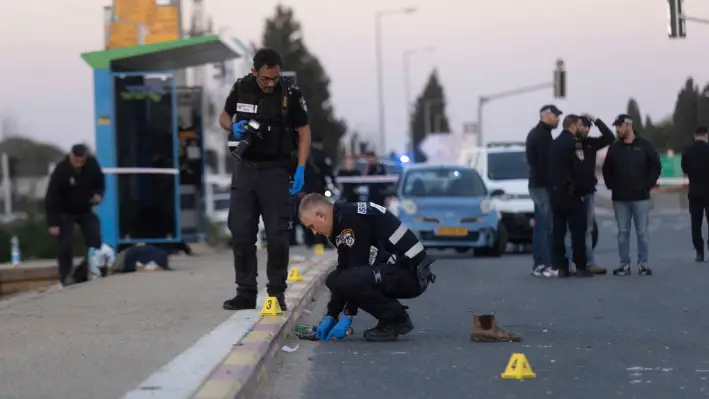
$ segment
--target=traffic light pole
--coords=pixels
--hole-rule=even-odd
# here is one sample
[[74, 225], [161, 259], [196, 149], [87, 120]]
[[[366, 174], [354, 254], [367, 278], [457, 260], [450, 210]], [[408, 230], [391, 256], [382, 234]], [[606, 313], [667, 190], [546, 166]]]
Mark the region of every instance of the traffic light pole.
[[550, 82], [531, 86], [523, 87], [516, 89], [507, 91], [485, 96], [480, 96], [478, 100], [477, 117], [477, 143], [478, 147], [482, 147], [484, 142], [483, 137], [483, 110], [485, 105], [494, 100], [502, 99], [544, 90], [550, 88], [554, 88], [554, 82]]

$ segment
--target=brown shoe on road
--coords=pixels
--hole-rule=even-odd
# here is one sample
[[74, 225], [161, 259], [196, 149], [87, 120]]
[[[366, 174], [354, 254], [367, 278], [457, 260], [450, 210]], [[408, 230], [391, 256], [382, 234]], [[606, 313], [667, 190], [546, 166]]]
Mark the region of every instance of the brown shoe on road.
[[591, 264], [587, 266], [587, 270], [594, 274], [603, 275], [604, 275], [608, 272], [607, 271], [606, 269], [595, 264]]
[[474, 323], [470, 335], [470, 340], [477, 342], [518, 342], [522, 339], [520, 335], [505, 329], [498, 324], [494, 315], [480, 315], [474, 314]]

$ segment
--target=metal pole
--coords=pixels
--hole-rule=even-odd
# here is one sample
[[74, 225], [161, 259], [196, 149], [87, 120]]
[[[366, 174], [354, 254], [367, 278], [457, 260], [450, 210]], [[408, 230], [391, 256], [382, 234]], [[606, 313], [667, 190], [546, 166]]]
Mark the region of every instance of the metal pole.
[[386, 149], [385, 126], [385, 113], [383, 87], [383, 65], [382, 54], [381, 31], [381, 22], [382, 12], [375, 13], [375, 37], [376, 63], [378, 107], [378, 125], [380, 144], [379, 152], [383, 153]]
[[482, 148], [483, 144], [483, 108], [486, 101], [486, 97], [480, 96], [478, 100], [477, 115], [477, 146]]
[[405, 94], [406, 114], [409, 124], [412, 113], [412, 105], [410, 97], [410, 81], [409, 60], [412, 53], [411, 51], [406, 51], [403, 55], [403, 64], [404, 86]]

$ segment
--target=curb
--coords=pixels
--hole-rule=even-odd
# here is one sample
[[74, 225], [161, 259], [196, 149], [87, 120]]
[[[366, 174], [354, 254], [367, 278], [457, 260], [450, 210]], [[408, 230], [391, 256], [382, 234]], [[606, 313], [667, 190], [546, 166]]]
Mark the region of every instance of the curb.
[[286, 300], [289, 310], [278, 316], [262, 316], [210, 374], [193, 395], [191, 399], [247, 399], [252, 397], [257, 391], [262, 381], [266, 379], [269, 373], [274, 367], [273, 361], [287, 335], [291, 332], [302, 312], [310, 303], [316, 292], [324, 283], [326, 276], [335, 266], [335, 259], [334, 254], [325, 254], [312, 265], [303, 276], [304, 280], [299, 282], [291, 283], [286, 293]]

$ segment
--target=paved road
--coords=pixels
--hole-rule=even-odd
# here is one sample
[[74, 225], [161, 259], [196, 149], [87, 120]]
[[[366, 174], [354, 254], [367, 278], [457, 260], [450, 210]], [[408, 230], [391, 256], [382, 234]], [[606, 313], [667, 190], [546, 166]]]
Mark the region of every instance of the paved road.
[[[510, 255], [497, 260], [447, 256], [436, 263], [437, 281], [423, 297], [409, 302], [416, 330], [398, 342], [375, 344], [361, 340], [361, 331], [373, 325], [375, 321], [367, 315], [358, 316], [354, 327], [358, 330], [357, 338], [341, 342], [323, 343], [300, 342], [296, 353], [279, 353], [280, 368], [262, 387], [259, 399], [336, 398], [375, 398], [398, 399], [427, 398], [624, 398], [653, 399], [709, 397], [709, 342], [705, 337], [709, 327], [709, 303], [706, 299], [709, 263], [697, 264], [693, 261], [686, 214], [655, 217], [651, 229], [651, 262], [655, 275], [651, 277], [632, 276], [628, 277], [601, 276], [590, 279], [540, 279], [531, 277], [529, 255]], [[522, 334], [525, 339], [522, 343], [472, 343], [468, 338], [473, 312], [495, 311], [505, 326]], [[498, 378], [513, 352], [525, 353], [538, 377], [534, 380], [519, 382]], [[597, 254], [599, 263], [610, 266], [617, 264], [614, 230], [608, 216], [600, 216], [601, 236]], [[328, 295], [323, 291], [305, 322], [316, 322], [322, 314]]]

